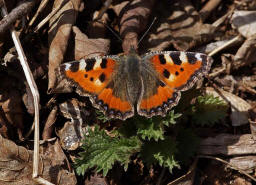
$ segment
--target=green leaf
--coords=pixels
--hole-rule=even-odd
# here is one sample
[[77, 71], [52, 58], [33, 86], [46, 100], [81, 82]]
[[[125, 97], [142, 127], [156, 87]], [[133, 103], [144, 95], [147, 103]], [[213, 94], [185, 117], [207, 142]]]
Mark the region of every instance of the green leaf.
[[176, 115], [172, 109], [166, 116], [167, 117], [156, 116], [152, 118], [148, 119], [147, 119], [140, 117], [135, 120], [135, 122], [137, 129], [137, 134], [139, 134], [143, 140], [149, 140], [153, 139], [156, 141], [165, 139], [164, 138], [164, 126], [168, 126], [167, 127], [176, 123], [176, 119], [180, 117], [182, 115], [178, 113]]
[[111, 169], [115, 162], [119, 162], [122, 166], [123, 164], [125, 171], [128, 167], [128, 164], [130, 160], [130, 156], [135, 153], [139, 151], [141, 144], [140, 140], [136, 137], [124, 138], [115, 137], [113, 138], [107, 135], [104, 130], [100, 130], [97, 125], [94, 130], [88, 128], [88, 133], [84, 138], [82, 147], [84, 151], [79, 153], [80, 158], [76, 159], [75, 162], [76, 171], [78, 175], [84, 175], [87, 170], [95, 167], [96, 172], [104, 171], [102, 172], [105, 177], [110, 169]]
[[197, 99], [195, 104], [192, 108], [192, 121], [197, 124], [203, 125], [209, 125], [211, 126], [223, 119], [225, 118], [227, 113], [228, 107], [227, 103], [222, 100], [218, 97], [214, 97], [213, 95], [206, 95], [204, 96], [199, 96]]
[[176, 119], [180, 117], [181, 116], [183, 115], [180, 113], [174, 113], [174, 110], [172, 110], [166, 115], [167, 116], [163, 118], [161, 122], [165, 125], [169, 127], [171, 123], [171, 125], [177, 124], [176, 123]]
[[154, 141], [145, 142], [143, 146], [142, 145], [141, 154], [142, 160], [149, 166], [158, 164], [163, 167], [167, 167], [171, 173], [174, 167], [178, 167], [179, 169], [179, 165], [177, 162], [174, 157], [175, 153], [177, 152], [175, 143], [174, 142], [170, 137], [166, 137], [164, 140], [159, 140], [158, 142]]
[[159, 122], [153, 121], [152, 117], [151, 119], [143, 119], [137, 120], [136, 124], [137, 128], [137, 134], [140, 135], [143, 140], [149, 140], [154, 139], [156, 141], [165, 139], [164, 138], [164, 134], [163, 125]]

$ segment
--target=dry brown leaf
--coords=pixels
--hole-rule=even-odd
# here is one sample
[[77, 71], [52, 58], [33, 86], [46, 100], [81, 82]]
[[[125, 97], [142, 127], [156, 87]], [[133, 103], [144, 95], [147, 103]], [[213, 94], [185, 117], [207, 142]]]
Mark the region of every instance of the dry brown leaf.
[[148, 43], [145, 43], [146, 47], [145, 48], [156, 51], [163, 50], [173, 44], [177, 50], [187, 50], [191, 48], [201, 44], [209, 41], [214, 38], [215, 34], [215, 27], [208, 24], [204, 24], [200, 21], [200, 17], [192, 5], [188, 0], [181, 1], [177, 0], [173, 0], [169, 4], [161, 3], [156, 8], [156, 14], [164, 16], [157, 22], [160, 22], [159, 26], [157, 27], [155, 32], [150, 35]]
[[97, 174], [94, 174], [96, 175], [90, 177], [90, 178], [85, 180], [85, 184], [88, 185], [97, 185], [95, 184], [100, 185], [108, 185], [106, 178], [103, 177]]
[[18, 89], [16, 88], [18, 87], [17, 83], [18, 83], [16, 79], [11, 77], [6, 74], [5, 75], [2, 71], [2, 75], [0, 75], [0, 77], [2, 81], [0, 84], [0, 125], [4, 126], [3, 131], [2, 129], [3, 132], [0, 131], [0, 133], [3, 133], [5, 136], [9, 138], [22, 140], [23, 138], [22, 134], [23, 128], [23, 115], [24, 113], [22, 107], [22, 102], [21, 95]]
[[[90, 24], [88, 26], [86, 30], [86, 34], [87, 33], [89, 38], [105, 38], [106, 36], [105, 37], [106, 31], [106, 26], [103, 24], [107, 24], [107, 23], [109, 20], [108, 14], [106, 13], [104, 13], [101, 18], [101, 19], [98, 20], [93, 22]], [[93, 14], [93, 20], [95, 20], [98, 16], [101, 13], [97, 11]]]
[[59, 105], [60, 109], [60, 110], [63, 116], [68, 119], [71, 119], [71, 122], [66, 122], [63, 128], [60, 129], [57, 133], [60, 139], [61, 145], [65, 150], [73, 150], [77, 149], [80, 145], [80, 142], [83, 136], [83, 132], [84, 134], [86, 130], [81, 127], [86, 123], [88, 119], [87, 119], [90, 114], [85, 108], [85, 103], [81, 102], [76, 99], [67, 100], [67, 101]]
[[[256, 61], [256, 31], [255, 34], [248, 38], [238, 50], [234, 58], [234, 60], [236, 68], [241, 67], [239, 66], [244, 66], [249, 65]], [[255, 28], [256, 30], [256, 26], [255, 24]], [[256, 17], [256, 14], [255, 15]]]
[[53, 132], [55, 122], [57, 118], [57, 115], [58, 111], [57, 106], [54, 106], [51, 111], [50, 114], [49, 114], [45, 124], [44, 127], [42, 135], [43, 140], [46, 140], [51, 138], [52, 136], [52, 130]]
[[156, 0], [136, 0], [132, 1], [126, 1], [114, 7], [114, 10], [120, 18], [120, 34], [123, 39], [122, 47], [124, 52], [124, 53], [128, 53], [131, 47], [138, 48], [138, 35], [145, 29], [148, 22], [148, 18], [150, 14], [155, 1]]
[[235, 185], [252, 185], [252, 183], [248, 180], [245, 178], [240, 177], [237, 177], [233, 180], [232, 184]]
[[231, 116], [232, 126], [240, 126], [248, 123], [249, 114], [248, 111], [251, 107], [251, 105], [241, 98], [233, 94], [226, 91], [219, 89], [218, 91], [220, 92], [217, 92], [212, 88], [207, 87], [206, 92], [207, 94], [211, 94], [216, 97], [218, 97], [228, 102], [231, 106]]
[[78, 125], [77, 122], [66, 122], [61, 130], [58, 131], [58, 134], [57, 134], [60, 139], [60, 143], [63, 149], [68, 150], [75, 150], [80, 146], [81, 134], [82, 136], [81, 130]]
[[[1, 171], [0, 176], [0, 185], [9, 185], [38, 184], [33, 181], [32, 176], [32, 163], [33, 151], [27, 149], [21, 146], [18, 146], [13, 142], [4, 138], [0, 134], [0, 167]], [[49, 181], [55, 184], [68, 185], [76, 185], [76, 179], [74, 173], [69, 172], [68, 162], [60, 146], [56, 140], [55, 142], [51, 143], [46, 143], [40, 147], [41, 152], [40, 159], [43, 159], [40, 161], [39, 168], [40, 176]]]
[[48, 74], [49, 78], [48, 90], [50, 91], [50, 89], [54, 87], [56, 80], [55, 69], [62, 63], [67, 48], [70, 35], [72, 28], [76, 20], [77, 12], [79, 9], [80, 4], [80, 0], [72, 0], [68, 1], [64, 0], [55, 0], [53, 8], [57, 8], [58, 7], [62, 4], [66, 4], [50, 19], [49, 42], [49, 70]]
[[101, 55], [101, 56], [106, 55], [109, 51], [110, 46], [110, 42], [109, 39], [105, 39], [101, 38], [97, 39], [90, 39], [75, 26], [72, 28], [75, 36], [75, 46], [74, 50], [75, 56], [75, 60], [79, 60], [82, 58], [86, 58], [95, 57]]

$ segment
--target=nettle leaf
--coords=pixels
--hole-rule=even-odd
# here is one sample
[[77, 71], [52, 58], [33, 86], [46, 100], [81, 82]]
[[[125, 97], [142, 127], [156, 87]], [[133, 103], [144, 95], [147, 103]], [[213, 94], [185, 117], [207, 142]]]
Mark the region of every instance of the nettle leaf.
[[80, 158], [76, 159], [75, 162], [76, 171], [78, 175], [84, 175], [87, 170], [93, 168], [98, 172], [103, 171], [103, 175], [106, 176], [109, 170], [111, 169], [115, 162], [119, 162], [123, 166], [125, 170], [128, 168], [128, 164], [130, 160], [130, 156], [140, 150], [141, 144], [140, 140], [136, 137], [125, 138], [113, 137], [108, 136], [104, 130], [100, 130], [97, 125], [94, 130], [88, 128], [88, 133], [84, 138], [82, 147], [84, 151], [79, 153]]
[[169, 112], [166, 117], [155, 116], [155, 117], [148, 119], [146, 119], [142, 117], [137, 118], [135, 121], [135, 125], [137, 128], [137, 134], [139, 134], [143, 140], [149, 140], [153, 139], [156, 141], [165, 139], [164, 138], [164, 126], [168, 126], [167, 127], [176, 123], [176, 119], [180, 117], [182, 115], [178, 113], [175, 114], [173, 110]]
[[219, 98], [220, 97], [215, 97], [212, 95], [206, 95], [204, 96], [199, 96], [197, 99], [195, 104], [192, 108], [192, 119], [194, 123], [202, 125], [209, 125], [211, 126], [223, 119], [225, 118], [227, 113], [228, 107], [227, 103]]
[[177, 124], [176, 123], [176, 119], [182, 116], [182, 114], [180, 113], [174, 113], [174, 110], [172, 110], [165, 116], [167, 117], [164, 117], [161, 121], [163, 124], [169, 127], [171, 123], [171, 125]]
[[161, 122], [154, 122], [153, 119], [143, 119], [141, 120], [136, 122], [137, 130], [137, 134], [139, 134], [143, 140], [149, 139], [148, 140], [154, 139], [155, 141], [162, 140], [164, 139], [164, 135], [163, 124], [162, 126]]
[[171, 173], [174, 167], [180, 167], [178, 163], [175, 159], [174, 156], [177, 152], [176, 145], [174, 141], [169, 137], [166, 137], [164, 140], [154, 141], [145, 142], [142, 147], [141, 151], [141, 155], [142, 159], [146, 164], [148, 166], [154, 165], [158, 164], [163, 167], [167, 167]]

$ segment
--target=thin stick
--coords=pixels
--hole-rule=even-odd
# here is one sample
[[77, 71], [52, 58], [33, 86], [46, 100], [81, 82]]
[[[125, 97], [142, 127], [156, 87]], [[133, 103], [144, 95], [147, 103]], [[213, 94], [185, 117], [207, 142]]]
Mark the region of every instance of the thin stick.
[[255, 178], [243, 170], [231, 165], [231, 164], [224, 160], [220, 158], [216, 157], [201, 155], [197, 157], [202, 158], [213, 159], [219, 161], [225, 164], [230, 168], [234, 170], [236, 170], [243, 174], [251, 179], [255, 182], [256, 182], [256, 178]]
[[147, 30], [143, 35], [138, 42], [138, 46], [140, 43], [147, 34], [155, 22], [156, 21], [156, 17], [155, 16], [151, 24]]
[[[28, 65], [26, 57], [22, 47], [18, 36], [13, 27], [11, 25], [10, 29], [11, 35], [18, 54], [20, 61], [22, 67], [25, 74], [25, 76], [32, 94], [34, 102], [35, 114], [34, 120], [35, 124], [34, 142], [34, 146], [33, 165], [33, 171], [32, 178], [42, 180], [42, 178], [38, 178], [39, 157], [39, 93], [35, 82], [31, 71]], [[8, 14], [6, 7], [3, 0], [0, 0], [3, 2], [3, 6], [1, 8], [1, 12], [5, 18]], [[49, 181], [48, 185], [53, 185]]]
[[242, 39], [241, 35], [239, 35], [235, 37], [221, 46], [217, 48], [210, 53], [209, 52], [208, 56], [212, 56], [219, 52], [220, 51], [226, 48], [235, 43], [240, 41]]
[[32, 26], [32, 25], [38, 16], [40, 12], [41, 13], [43, 11], [47, 4], [49, 0], [45, 0], [41, 1], [41, 2], [38, 9], [36, 13], [33, 17], [29, 23], [29, 27]]
[[62, 2], [59, 7], [56, 8], [46, 17], [35, 27], [34, 32], [36, 32], [41, 28], [55, 15], [68, 1], [66, 0]]

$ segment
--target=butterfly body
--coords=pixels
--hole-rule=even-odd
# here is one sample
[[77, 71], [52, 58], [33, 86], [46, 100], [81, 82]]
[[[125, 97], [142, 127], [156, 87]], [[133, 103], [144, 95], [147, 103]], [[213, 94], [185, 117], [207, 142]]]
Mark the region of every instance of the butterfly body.
[[66, 63], [61, 65], [58, 71], [70, 84], [76, 86], [77, 92], [81, 95], [88, 96], [95, 107], [103, 111], [105, 115], [111, 118], [116, 118], [124, 120], [137, 114], [147, 117], [151, 117], [157, 115], [165, 116], [168, 110], [177, 104], [180, 98], [180, 92], [188, 89], [192, 87], [198, 78], [209, 71], [212, 62], [211, 58], [204, 54], [198, 53], [173, 51], [153, 52], [145, 54], [141, 57], [136, 53], [134, 49], [131, 49], [129, 55], [99, 57]]

